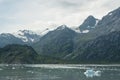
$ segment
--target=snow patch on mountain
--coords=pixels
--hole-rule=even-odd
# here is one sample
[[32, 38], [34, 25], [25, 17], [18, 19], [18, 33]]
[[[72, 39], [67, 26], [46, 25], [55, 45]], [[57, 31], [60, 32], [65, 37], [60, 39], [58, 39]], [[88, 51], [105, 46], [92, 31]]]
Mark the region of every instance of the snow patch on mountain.
[[62, 30], [68, 27], [66, 25], [62, 25], [58, 27], [57, 30]]
[[0, 36], [4, 37], [8, 37], [12, 35], [8, 33], [1, 33]]
[[98, 19], [96, 19], [96, 23], [94, 27], [95, 28], [98, 24], [100, 20]]
[[111, 16], [113, 13], [112, 12], [107, 15]]
[[90, 31], [88, 30], [83, 30], [82, 33], [88, 33]]
[[20, 39], [24, 42], [34, 42], [41, 36], [36, 33], [30, 30], [20, 30], [12, 34], [14, 35], [14, 36]]
[[79, 28], [80, 27], [72, 27], [69, 29], [71, 29], [77, 33], [81, 33], [81, 32]]
[[14, 36], [21, 39], [23, 42], [27, 42], [28, 40], [26, 36], [24, 36], [25, 33], [21, 30], [20, 30], [15, 33], [13, 33]]

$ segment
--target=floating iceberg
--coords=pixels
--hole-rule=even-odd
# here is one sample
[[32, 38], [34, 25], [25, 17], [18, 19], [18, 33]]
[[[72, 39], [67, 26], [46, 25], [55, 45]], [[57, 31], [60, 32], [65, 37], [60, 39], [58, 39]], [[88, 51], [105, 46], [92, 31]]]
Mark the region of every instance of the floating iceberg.
[[12, 67], [13, 70], [17, 68], [13, 67]]
[[97, 70], [99, 71], [95, 71], [92, 69], [88, 70], [87, 70], [83, 73], [88, 77], [92, 77], [97, 76], [101, 76], [101, 71]]
[[0, 71], [4, 69], [0, 68]]

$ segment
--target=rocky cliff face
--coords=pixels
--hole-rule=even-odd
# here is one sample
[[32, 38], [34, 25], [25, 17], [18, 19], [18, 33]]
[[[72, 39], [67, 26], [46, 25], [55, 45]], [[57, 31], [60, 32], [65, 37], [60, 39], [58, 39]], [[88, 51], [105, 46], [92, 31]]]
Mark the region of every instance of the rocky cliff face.
[[87, 33], [91, 30], [95, 28], [99, 21], [99, 20], [92, 16], [88, 16], [86, 20], [85, 18], [85, 20], [79, 27], [79, 28], [82, 34], [83, 33]]
[[88, 42], [85, 44], [83, 44], [85, 45], [80, 47], [78, 51], [75, 52], [77, 52], [76, 56], [75, 54], [73, 58], [73, 55], [71, 58], [75, 59], [79, 61], [81, 61], [93, 63], [95, 62], [99, 63], [110, 62], [108, 63], [117, 62], [115, 63], [120, 62], [120, 52], [119, 54], [120, 48], [120, 31], [117, 32], [117, 31], [113, 32], [109, 33], [111, 34], [101, 36], [93, 40]]

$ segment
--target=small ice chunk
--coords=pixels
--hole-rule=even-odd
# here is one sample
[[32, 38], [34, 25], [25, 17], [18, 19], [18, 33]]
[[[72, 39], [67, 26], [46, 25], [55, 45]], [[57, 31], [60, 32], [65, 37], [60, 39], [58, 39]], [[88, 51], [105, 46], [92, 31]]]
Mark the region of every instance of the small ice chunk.
[[4, 69], [0, 68], [0, 71]]
[[35, 72], [31, 71], [27, 71], [28, 73], [32, 73], [33, 74]]
[[101, 76], [101, 71], [95, 71], [95, 76]]
[[83, 73], [87, 76], [85, 77], [92, 77], [97, 76], [101, 76], [101, 71], [95, 71], [92, 69], [88, 70], [87, 70]]
[[15, 68], [16, 67], [12, 67], [13, 71]]

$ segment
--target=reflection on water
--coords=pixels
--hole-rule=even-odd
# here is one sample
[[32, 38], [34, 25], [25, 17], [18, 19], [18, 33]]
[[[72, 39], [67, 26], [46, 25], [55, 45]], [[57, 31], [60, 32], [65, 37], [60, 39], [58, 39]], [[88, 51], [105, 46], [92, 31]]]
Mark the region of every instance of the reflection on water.
[[120, 80], [120, 65], [58, 65], [52, 64], [44, 65], [46, 64], [36, 65], [9, 65], [1, 64], [0, 67], [0, 80]]

